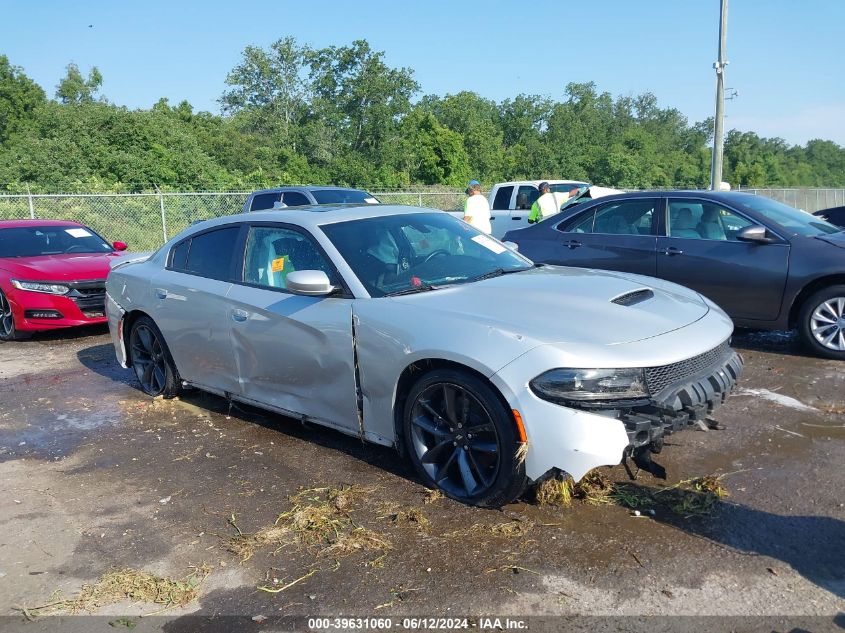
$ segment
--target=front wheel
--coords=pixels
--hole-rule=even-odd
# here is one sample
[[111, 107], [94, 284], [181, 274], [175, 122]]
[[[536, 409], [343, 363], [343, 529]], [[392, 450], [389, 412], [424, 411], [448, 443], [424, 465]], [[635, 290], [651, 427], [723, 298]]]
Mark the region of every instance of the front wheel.
[[135, 321], [132, 326], [129, 341], [129, 357], [143, 391], [152, 396], [162, 396], [167, 399], [177, 396], [180, 391], [180, 381], [177, 370], [159, 329], [150, 317], [142, 316]]
[[845, 360], [845, 285], [835, 285], [823, 289], [815, 293], [804, 302], [800, 311], [798, 327], [800, 335], [807, 346], [817, 355], [836, 360]]
[[17, 330], [11, 305], [8, 299], [0, 289], [0, 341], [7, 341], [24, 340], [32, 335], [28, 332], [22, 332]]
[[471, 505], [497, 507], [512, 501], [523, 491], [527, 482], [523, 463], [516, 455], [519, 444], [514, 421], [493, 388], [483, 380], [466, 371], [450, 369], [432, 370], [421, 377], [411, 390], [405, 404], [403, 420], [403, 432], [409, 455], [417, 471], [426, 483], [439, 489], [452, 498]]

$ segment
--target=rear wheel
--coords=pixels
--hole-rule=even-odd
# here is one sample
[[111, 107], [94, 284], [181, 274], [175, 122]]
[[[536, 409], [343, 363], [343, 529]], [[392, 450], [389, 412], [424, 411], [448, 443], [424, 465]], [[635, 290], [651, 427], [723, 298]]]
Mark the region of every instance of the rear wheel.
[[30, 337], [32, 333], [17, 330], [10, 302], [5, 295], [0, 289], [0, 341], [6, 341], [23, 340]]
[[149, 395], [156, 396], [160, 395], [166, 398], [172, 398], [180, 393], [180, 381], [177, 370], [159, 329], [149, 317], [141, 316], [132, 325], [129, 341], [129, 357], [143, 391]]
[[469, 372], [451, 369], [433, 370], [420, 378], [409, 393], [404, 410], [404, 435], [409, 455], [417, 471], [426, 483], [440, 489], [449, 496], [464, 503], [481, 506], [498, 507], [513, 500], [522, 492], [527, 482], [523, 464], [516, 455], [519, 444], [514, 423], [509, 412], [491, 386]]
[[801, 336], [806, 345], [818, 355], [828, 358], [839, 360], [845, 360], [845, 285], [834, 285], [816, 292], [805, 301], [800, 311], [798, 327]]

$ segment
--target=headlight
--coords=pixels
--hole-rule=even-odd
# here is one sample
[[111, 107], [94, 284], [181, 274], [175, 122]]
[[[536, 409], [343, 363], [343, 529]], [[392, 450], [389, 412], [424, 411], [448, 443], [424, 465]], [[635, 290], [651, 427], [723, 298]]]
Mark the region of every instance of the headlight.
[[591, 401], [631, 399], [649, 397], [642, 368], [615, 369], [571, 369], [561, 368], [547, 371], [530, 381], [531, 389], [541, 398], [553, 401]]
[[20, 290], [36, 292], [57, 295], [62, 295], [66, 294], [70, 291], [69, 287], [65, 285], [31, 281], [23, 281], [12, 279], [11, 284], [16, 288]]

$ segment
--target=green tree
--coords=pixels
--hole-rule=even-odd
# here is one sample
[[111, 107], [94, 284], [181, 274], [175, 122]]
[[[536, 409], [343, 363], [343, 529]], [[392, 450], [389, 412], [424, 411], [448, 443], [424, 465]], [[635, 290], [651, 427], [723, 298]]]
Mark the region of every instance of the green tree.
[[46, 97], [43, 89], [25, 75], [21, 68], [10, 64], [8, 58], [4, 55], [0, 55], [0, 145], [12, 134], [24, 128], [31, 126], [36, 108], [45, 102]]
[[66, 68], [66, 75], [60, 82], [56, 89], [56, 98], [65, 104], [76, 104], [89, 103], [94, 101], [103, 81], [103, 77], [95, 65], [90, 71], [86, 80], [75, 63], [69, 63]]

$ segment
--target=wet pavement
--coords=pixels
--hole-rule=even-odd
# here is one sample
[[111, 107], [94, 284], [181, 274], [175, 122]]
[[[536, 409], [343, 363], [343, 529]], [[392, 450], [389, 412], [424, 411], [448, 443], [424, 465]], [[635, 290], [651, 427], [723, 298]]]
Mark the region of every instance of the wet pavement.
[[[619, 505], [593, 506], [578, 500], [569, 508], [541, 507], [526, 499], [498, 511], [469, 508], [444, 498], [433, 499], [394, 452], [327, 430], [256, 410], [232, 407], [223, 399], [193, 390], [174, 401], [151, 400], [138, 390], [132, 372], [118, 368], [106, 331], [97, 328], [0, 345], [0, 615], [14, 614], [16, 606], [46, 604], [57, 589], [70, 596], [111, 569], [127, 567], [182, 578], [192, 564], [213, 567], [196, 603], [168, 614], [248, 615], [555, 614], [647, 615], [655, 614], [828, 616], [832, 624], [845, 603], [845, 366], [806, 356], [792, 335], [739, 332], [733, 341], [747, 362], [739, 389], [715, 415], [725, 430], [688, 431], [671, 436], [657, 461], [669, 471], [665, 483], [642, 472], [631, 488], [650, 492], [692, 477], [717, 474], [730, 493], [709, 517], [686, 517], [661, 506], [639, 518]], [[302, 544], [261, 547], [245, 563], [225, 547], [231, 536], [271, 526], [302, 489], [354, 485], [365, 489], [343, 512], [356, 528], [368, 529], [389, 546], [375, 552], [365, 548], [336, 556]], [[102, 609], [107, 613], [149, 613], [154, 607], [123, 604]], [[604, 469], [611, 480], [627, 480], [623, 467]], [[429, 523], [400, 519], [414, 507]], [[286, 590], [270, 593], [257, 587], [278, 588], [301, 578]]]

